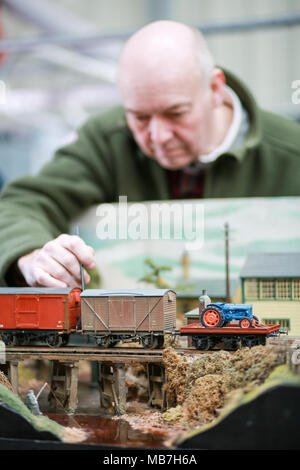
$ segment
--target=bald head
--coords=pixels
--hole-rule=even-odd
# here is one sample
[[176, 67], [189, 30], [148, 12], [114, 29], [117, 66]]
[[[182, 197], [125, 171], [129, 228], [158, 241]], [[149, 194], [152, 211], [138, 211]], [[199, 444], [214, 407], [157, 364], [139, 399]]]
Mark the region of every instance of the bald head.
[[208, 83], [211, 72], [214, 66], [213, 60], [202, 34], [194, 28], [174, 21], [157, 21], [144, 27], [134, 34], [127, 42], [120, 57], [119, 70], [119, 83], [121, 91], [130, 86], [147, 78], [152, 81], [161, 80], [167, 80], [170, 75], [180, 78], [191, 74], [201, 80], [202, 85]]
[[223, 103], [224, 87], [224, 73], [219, 69], [215, 68], [210, 53], [200, 32], [188, 26], [172, 21], [159, 21], [147, 25], [132, 36], [126, 44], [120, 58], [119, 71], [119, 86], [128, 125], [136, 142], [145, 154], [154, 159], [162, 166], [172, 170], [184, 167], [192, 162], [201, 154], [209, 152], [219, 141], [219, 131], [222, 127], [216, 120], [223, 122], [223, 116], [218, 112]]

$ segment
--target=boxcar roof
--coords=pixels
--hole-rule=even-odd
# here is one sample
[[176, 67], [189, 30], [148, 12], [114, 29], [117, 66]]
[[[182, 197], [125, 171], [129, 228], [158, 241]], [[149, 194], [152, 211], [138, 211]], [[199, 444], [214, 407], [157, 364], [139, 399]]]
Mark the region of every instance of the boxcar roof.
[[73, 290], [75, 288], [49, 288], [43, 287], [39, 288], [35, 287], [0, 287], [0, 295], [3, 294], [3, 295], [12, 294], [36, 294], [34, 295], [41, 294], [39, 295], [48, 294], [54, 295], [57, 294], [67, 294]]
[[172, 289], [137, 289], [115, 290], [93, 289], [85, 289], [81, 294], [82, 297], [97, 297], [101, 296], [105, 297], [118, 296], [148, 296], [161, 297], [165, 295], [165, 293], [171, 291], [175, 293]]

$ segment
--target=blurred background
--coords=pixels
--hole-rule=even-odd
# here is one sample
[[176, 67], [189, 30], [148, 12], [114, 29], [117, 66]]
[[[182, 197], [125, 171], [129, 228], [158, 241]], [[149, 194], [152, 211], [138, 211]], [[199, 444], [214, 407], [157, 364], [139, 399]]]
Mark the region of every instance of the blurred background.
[[73, 131], [85, 121], [87, 117], [119, 102], [120, 98], [115, 83], [118, 57], [123, 44], [130, 34], [149, 22], [160, 19], [169, 19], [184, 22], [202, 29], [218, 64], [237, 74], [250, 87], [260, 106], [300, 121], [300, 105], [292, 102], [292, 83], [300, 78], [300, 4], [298, 0], [215, 0], [88, 0], [1, 0], [0, 8], [0, 185], [24, 173], [34, 174], [53, 154], [56, 148], [67, 142]]

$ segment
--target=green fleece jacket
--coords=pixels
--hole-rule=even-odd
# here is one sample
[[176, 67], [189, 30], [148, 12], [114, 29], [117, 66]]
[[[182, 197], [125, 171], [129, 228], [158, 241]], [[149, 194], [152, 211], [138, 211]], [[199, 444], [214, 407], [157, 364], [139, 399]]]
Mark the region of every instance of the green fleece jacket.
[[[122, 108], [118, 107], [91, 118], [78, 130], [77, 139], [72, 143], [58, 150], [53, 159], [35, 176], [22, 177], [7, 185], [2, 191], [0, 201], [0, 285], [6, 285], [6, 274], [10, 266], [22, 255], [44, 245], [48, 241], [62, 233], [69, 231], [69, 223], [73, 218], [92, 205], [104, 202], [117, 202], [120, 195], [126, 195], [129, 201], [158, 200], [171, 199], [170, 191], [166, 171], [153, 160], [144, 155], [137, 146], [126, 124]], [[204, 198], [290, 196], [300, 196], [300, 126], [291, 120], [260, 110], [250, 93], [238, 79], [226, 72], [227, 84], [236, 92], [249, 115], [250, 127], [243, 146], [220, 156], [208, 166], [204, 190]]]

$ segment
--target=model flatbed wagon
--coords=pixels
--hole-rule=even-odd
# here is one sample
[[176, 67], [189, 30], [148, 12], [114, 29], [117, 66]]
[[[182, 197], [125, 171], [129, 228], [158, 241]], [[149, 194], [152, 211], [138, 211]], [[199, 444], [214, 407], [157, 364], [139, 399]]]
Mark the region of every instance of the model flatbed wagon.
[[230, 323], [222, 327], [207, 328], [200, 323], [191, 323], [180, 328], [179, 335], [191, 337], [193, 346], [200, 350], [210, 350], [222, 343], [222, 347], [226, 349], [237, 349], [241, 347], [251, 347], [259, 345], [265, 345], [267, 337], [280, 335], [280, 325], [278, 324], [267, 325], [260, 323], [256, 326], [247, 328], [238, 326], [240, 324]]

